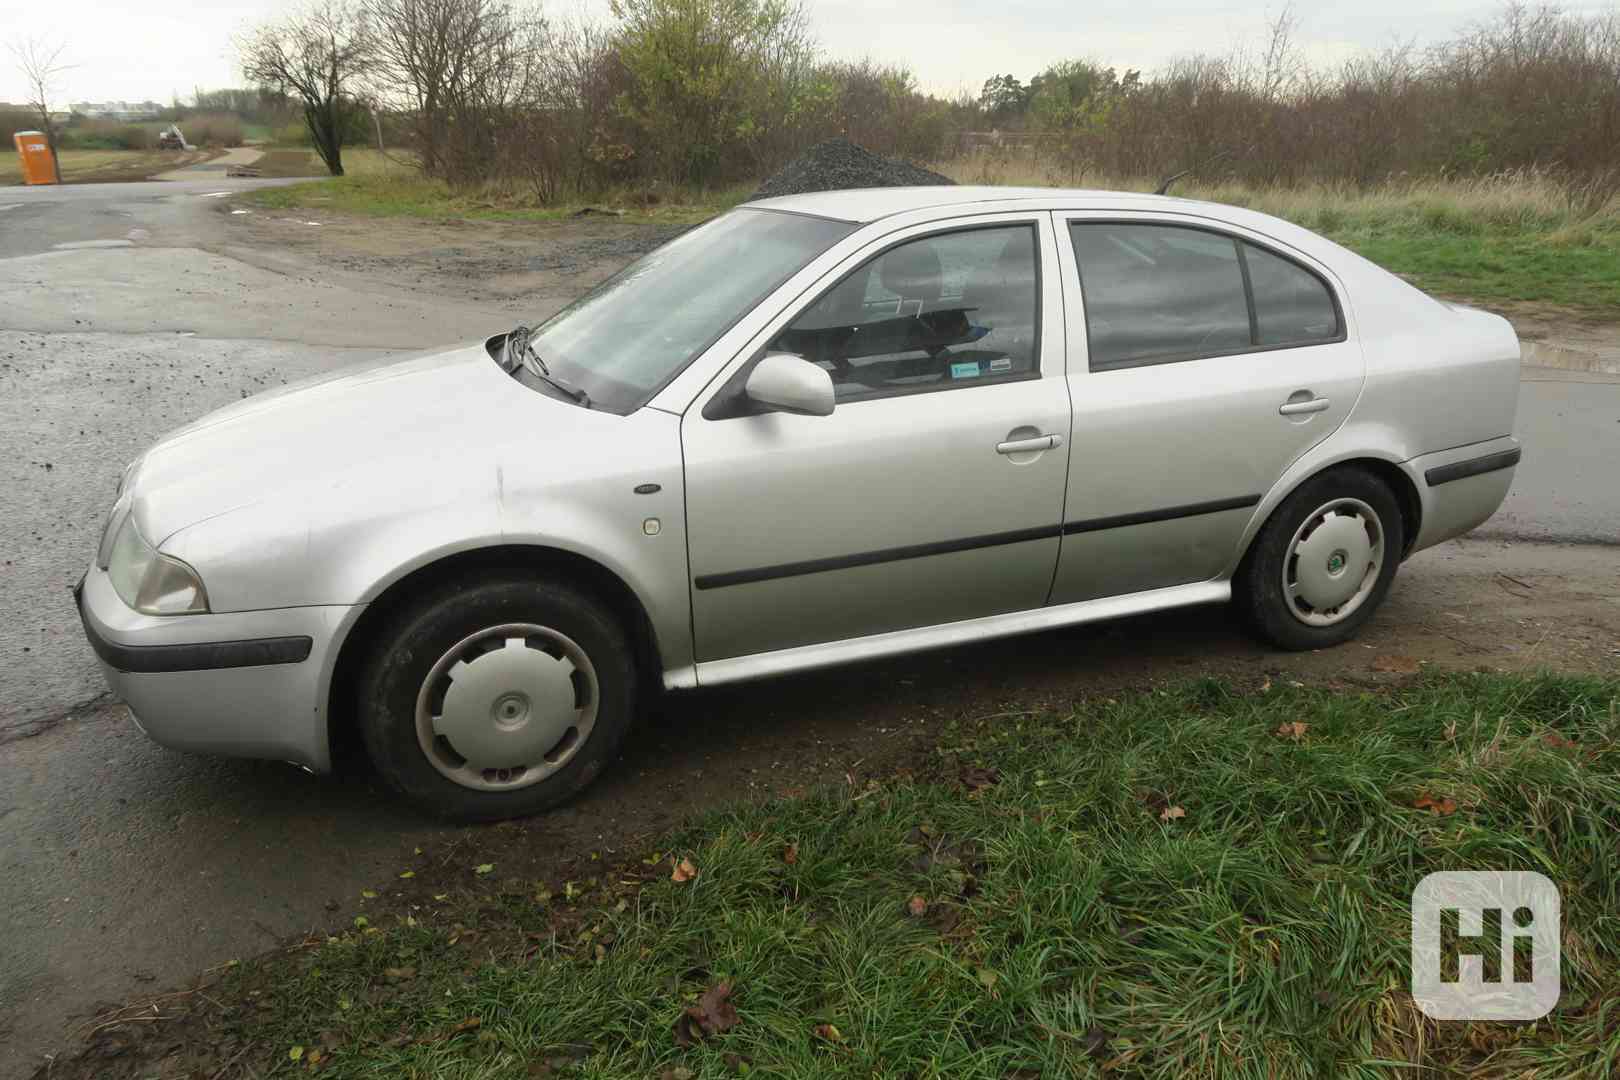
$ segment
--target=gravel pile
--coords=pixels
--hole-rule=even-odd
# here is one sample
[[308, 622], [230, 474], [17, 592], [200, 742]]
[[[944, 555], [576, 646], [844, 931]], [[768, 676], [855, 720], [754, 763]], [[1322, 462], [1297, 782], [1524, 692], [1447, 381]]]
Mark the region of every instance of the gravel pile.
[[833, 139], [815, 145], [766, 181], [753, 195], [753, 200], [813, 192], [850, 188], [949, 185], [956, 183], [947, 177], [908, 163], [882, 158], [844, 139]]

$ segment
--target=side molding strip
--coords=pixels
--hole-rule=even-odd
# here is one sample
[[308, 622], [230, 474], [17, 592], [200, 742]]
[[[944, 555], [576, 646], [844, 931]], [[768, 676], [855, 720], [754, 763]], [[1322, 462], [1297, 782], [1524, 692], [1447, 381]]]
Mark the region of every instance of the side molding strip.
[[1424, 474], [1427, 485], [1432, 487], [1486, 473], [1516, 466], [1521, 461], [1522, 449], [1516, 447], [1511, 449], [1456, 463], [1430, 468]]
[[1215, 513], [1258, 505], [1263, 497], [1257, 494], [1160, 509], [1067, 523], [1063, 527], [1064, 535], [1097, 531]]
[[841, 556], [698, 576], [694, 582], [696, 588], [702, 590], [882, 563], [1058, 537], [1060, 529], [1053, 525], [952, 540], [891, 548]]
[[742, 570], [700, 575], [694, 579], [695, 589], [706, 590], [783, 578], [1052, 538], [1063, 535], [1098, 531], [1202, 515], [1256, 506], [1263, 496], [1257, 494], [1083, 521], [921, 544]]

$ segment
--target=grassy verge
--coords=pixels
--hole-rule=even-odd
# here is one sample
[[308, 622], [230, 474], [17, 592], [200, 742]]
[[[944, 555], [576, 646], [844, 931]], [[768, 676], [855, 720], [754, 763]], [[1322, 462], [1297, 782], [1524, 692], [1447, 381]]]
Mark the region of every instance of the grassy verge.
[[[578, 883], [498, 882], [500, 867], [468, 865], [463, 889], [413, 894], [412, 870], [362, 903], [350, 930], [231, 970], [206, 996], [218, 1008], [195, 1066], [206, 1076], [237, 1060], [277, 1075], [446, 1078], [775, 1076], [1184, 1077], [1384, 1076], [1406, 1065], [1479, 1075], [1610, 1076], [1620, 1052], [1620, 682], [1547, 677], [1437, 676], [1386, 694], [1280, 687], [1245, 695], [1215, 680], [1080, 705], [1068, 712], [994, 715], [952, 731], [932, 763], [867, 786], [735, 807], [701, 819], [641, 861]], [[1530, 1025], [1427, 1021], [1406, 993], [1410, 891], [1430, 871], [1468, 869], [1537, 869], [1563, 893], [1563, 998], [1551, 1016]]]
[[[190, 152], [123, 150], [63, 150], [58, 154], [64, 184], [142, 181], [157, 173], [208, 160], [218, 155], [211, 151]], [[22, 180], [20, 163], [16, 154], [8, 148], [0, 156], [0, 185], [20, 185]]]
[[[1290, 188], [1254, 189], [1228, 183], [1202, 183], [1191, 177], [1175, 185], [1176, 195], [1253, 208], [1311, 228], [1433, 293], [1485, 302], [1522, 301], [1566, 305], [1600, 317], [1620, 318], [1620, 201], [1540, 173], [1526, 172], [1452, 181], [1399, 179], [1375, 188], [1316, 184]], [[962, 183], [1069, 185], [1077, 183], [1104, 189], [1150, 191], [1157, 185], [1153, 179], [1060, 175], [1024, 157], [985, 154], [935, 166]]]
[[[1433, 293], [1483, 302], [1559, 303], [1600, 318], [1620, 318], [1620, 199], [1600, 204], [1544, 175], [1523, 174], [1482, 180], [1401, 182], [1370, 190], [1328, 186], [1259, 190], [1233, 185], [1183, 181], [1176, 194], [1259, 209], [1314, 229]], [[322, 208], [383, 216], [504, 220], [555, 220], [573, 215], [581, 203], [542, 205], [531, 194], [510, 185], [489, 185], [460, 193], [368, 150], [350, 151], [350, 176], [256, 194], [255, 199], [265, 206]], [[622, 209], [626, 221], [681, 223], [700, 221], [745, 199], [754, 184], [726, 190], [670, 190], [651, 197], [643, 192], [609, 192], [592, 205]], [[1092, 187], [1145, 191], [1156, 185], [1146, 178], [1065, 177], [1026, 160], [977, 156], [933, 166], [963, 183], [1062, 185], [1080, 182]]]
[[345, 176], [255, 192], [250, 200], [269, 208], [325, 209], [372, 216], [503, 221], [549, 221], [570, 218], [586, 206], [609, 209], [629, 223], [688, 224], [702, 221], [745, 200], [754, 185], [719, 190], [675, 189], [663, 192], [613, 191], [589, 202], [568, 201], [545, 204], [519, 185], [492, 183], [466, 190], [453, 190], [443, 182], [426, 178], [399, 156], [365, 148], [344, 150]]

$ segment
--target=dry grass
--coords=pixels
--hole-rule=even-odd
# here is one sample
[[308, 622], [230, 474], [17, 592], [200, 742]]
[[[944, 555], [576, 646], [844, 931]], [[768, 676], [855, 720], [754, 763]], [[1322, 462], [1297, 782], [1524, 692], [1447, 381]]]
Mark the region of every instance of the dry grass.
[[[1227, 180], [1187, 177], [1173, 186], [1174, 195], [1251, 208], [1290, 220], [1375, 217], [1385, 219], [1405, 213], [1450, 214], [1484, 225], [1565, 229], [1620, 227], [1620, 177], [1570, 182], [1548, 171], [1521, 170], [1479, 177], [1452, 179], [1394, 177], [1387, 183], [1369, 189], [1346, 183], [1310, 183], [1296, 186], [1258, 189]], [[1021, 186], [1055, 186], [1127, 191], [1153, 191], [1161, 178], [1112, 176], [1070, 170], [1030, 154], [979, 153], [929, 166], [960, 183]]]
[[[118, 150], [61, 150], [59, 157], [64, 184], [143, 181], [156, 173], [205, 161], [218, 155], [208, 151], [190, 152]], [[0, 153], [0, 185], [20, 185], [22, 181], [20, 163], [15, 153]]]
[[[1376, 187], [1314, 182], [1290, 187], [1253, 188], [1230, 180], [1189, 177], [1175, 184], [1174, 195], [1250, 208], [1308, 227], [1404, 276], [1428, 291], [1472, 300], [1550, 302], [1568, 305], [1605, 317], [1620, 317], [1620, 174], [1574, 181], [1545, 170], [1522, 170], [1479, 177], [1450, 179], [1395, 177]], [[1076, 187], [1144, 192], [1156, 189], [1159, 179], [1072, 172], [1030, 154], [991, 151], [932, 166], [961, 183]]]

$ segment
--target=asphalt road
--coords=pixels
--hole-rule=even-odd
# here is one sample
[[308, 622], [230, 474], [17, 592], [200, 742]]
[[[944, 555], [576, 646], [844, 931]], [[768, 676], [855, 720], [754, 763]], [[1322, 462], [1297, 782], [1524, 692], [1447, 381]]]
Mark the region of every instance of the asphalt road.
[[[298, 273], [220, 247], [220, 193], [262, 182], [214, 180], [0, 192], [0, 662], [0, 1076], [25, 1075], [99, 1001], [124, 999], [324, 923], [364, 887], [389, 877], [413, 845], [447, 849], [488, 834], [434, 827], [359, 783], [310, 777], [282, 765], [185, 758], [147, 743], [108, 699], [67, 594], [90, 556], [121, 467], [157, 435], [216, 406], [272, 385], [378, 355], [471, 340], [510, 324], [517, 313], [443, 301], [312, 266]], [[1620, 585], [1620, 483], [1620, 377], [1531, 370], [1523, 386], [1519, 421], [1527, 453], [1508, 504], [1474, 541], [1425, 553], [1403, 570], [1396, 598], [1376, 622], [1368, 644], [1412, 651], [1428, 636], [1470, 660], [1504, 661], [1578, 625], [1597, 628], [1568, 649], [1620, 647], [1607, 619]], [[1118, 645], [1108, 631], [1043, 637], [1044, 645], [975, 647], [1001, 677], [991, 686], [953, 674], [951, 655], [697, 698], [664, 721], [674, 739], [632, 750], [627, 766], [578, 805], [523, 826], [522, 838], [536, 850], [614, 833], [653, 788], [683, 792], [706, 772], [728, 793], [748, 774], [815, 751], [783, 748], [828, 724], [828, 738], [864, 755], [877, 699], [914, 712], [931, 682], [960, 697], [1043, 682], [1073, 686], [1076, 642], [1103, 677], [1276, 662], [1209, 614], [1149, 620], [1150, 650]], [[1484, 583], [1501, 574], [1546, 585], [1507, 611]], [[1365, 653], [1300, 658], [1301, 670], [1330, 671]], [[762, 737], [766, 744], [751, 758], [738, 748]], [[683, 806], [680, 795], [659, 801], [664, 814]]]

